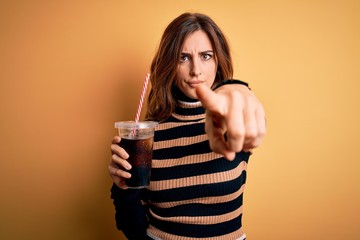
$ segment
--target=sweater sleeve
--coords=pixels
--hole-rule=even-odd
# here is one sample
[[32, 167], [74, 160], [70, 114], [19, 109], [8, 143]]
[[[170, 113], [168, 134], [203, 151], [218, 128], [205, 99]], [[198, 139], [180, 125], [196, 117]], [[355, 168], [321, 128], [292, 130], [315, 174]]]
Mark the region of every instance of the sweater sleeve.
[[126, 237], [130, 240], [137, 239], [135, 240], [146, 239], [146, 230], [148, 226], [148, 222], [146, 213], [146, 209], [142, 202], [142, 198], [144, 194], [143, 189], [129, 189], [125, 190], [118, 188], [114, 183], [111, 189], [111, 196], [115, 209], [115, 216], [116, 224], [117, 228], [123, 232]]
[[233, 84], [239, 84], [244, 85], [250, 89], [251, 91], [251, 88], [250, 88], [248, 83], [240, 80], [232, 79], [228, 79], [224, 80], [219, 83], [215, 86], [213, 87], [213, 91], [214, 90], [224, 85]]

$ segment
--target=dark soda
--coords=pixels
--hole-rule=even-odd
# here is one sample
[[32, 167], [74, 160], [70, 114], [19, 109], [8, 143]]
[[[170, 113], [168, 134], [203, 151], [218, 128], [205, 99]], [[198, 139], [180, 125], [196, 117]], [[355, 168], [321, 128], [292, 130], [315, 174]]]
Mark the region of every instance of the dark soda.
[[130, 137], [125, 139], [124, 136], [119, 144], [129, 155], [129, 157], [127, 160], [132, 166], [129, 172], [131, 173], [131, 178], [125, 180], [126, 184], [129, 188], [142, 188], [148, 186], [149, 184], [151, 173], [151, 164], [153, 148], [153, 137], [141, 139], [135, 139]]

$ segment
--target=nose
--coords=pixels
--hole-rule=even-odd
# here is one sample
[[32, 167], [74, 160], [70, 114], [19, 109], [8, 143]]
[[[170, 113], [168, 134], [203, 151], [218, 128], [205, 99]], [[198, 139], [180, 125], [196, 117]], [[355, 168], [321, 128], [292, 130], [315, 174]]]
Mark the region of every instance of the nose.
[[201, 75], [201, 69], [199, 63], [199, 62], [196, 58], [194, 59], [193, 59], [190, 71], [190, 76], [195, 77], [197, 77]]

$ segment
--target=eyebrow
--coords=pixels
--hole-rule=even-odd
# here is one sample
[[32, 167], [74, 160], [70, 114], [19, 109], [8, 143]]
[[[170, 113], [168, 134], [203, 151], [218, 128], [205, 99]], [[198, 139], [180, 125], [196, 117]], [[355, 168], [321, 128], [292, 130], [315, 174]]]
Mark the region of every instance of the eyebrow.
[[[207, 50], [199, 52], [199, 54], [210, 53], [214, 53], [214, 51], [212, 50]], [[181, 55], [185, 55], [189, 56], [192, 54], [185, 52], [181, 52]]]

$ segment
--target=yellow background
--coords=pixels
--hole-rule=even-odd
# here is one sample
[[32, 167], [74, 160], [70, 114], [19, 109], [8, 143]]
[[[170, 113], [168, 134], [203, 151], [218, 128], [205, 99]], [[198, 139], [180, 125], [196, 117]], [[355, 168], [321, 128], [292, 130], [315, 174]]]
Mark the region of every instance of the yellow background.
[[170, 21], [185, 11], [198, 11], [210, 15], [223, 29], [230, 41], [235, 65], [235, 77], [249, 82], [253, 90], [264, 104], [267, 114], [268, 133], [261, 147], [255, 151], [248, 168], [248, 178], [245, 196], [244, 227], [249, 240], [276, 239], [280, 240], [315, 239], [360, 239], [359, 141], [360, 131], [360, 2], [356, 0], [310, 0], [298, 1], [276, 0], [247, 0], [219, 1], [211, 0], [91, 1], [11, 1], [1, 0], [0, 5], [0, 153], [0, 239], [79, 240], [124, 239], [115, 227], [114, 212], [109, 192], [111, 181], [106, 169], [110, 156], [109, 145], [116, 132], [112, 124], [119, 120], [130, 120], [134, 118], [142, 84], [163, 31]]

